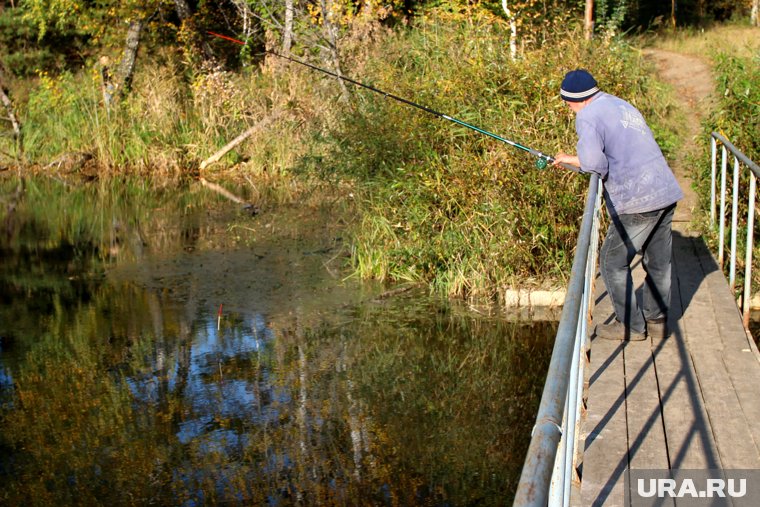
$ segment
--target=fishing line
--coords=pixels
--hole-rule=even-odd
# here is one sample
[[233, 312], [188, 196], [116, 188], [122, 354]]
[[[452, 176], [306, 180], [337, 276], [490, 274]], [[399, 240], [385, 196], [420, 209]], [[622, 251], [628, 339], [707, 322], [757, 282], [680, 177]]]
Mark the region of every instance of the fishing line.
[[[301, 65], [311, 69], [342, 80], [418, 109], [440, 118], [454, 123], [482, 134], [529, 153], [537, 158], [535, 165], [539, 169], [543, 169], [555, 161], [553, 157], [531, 148], [505, 138], [453, 117], [412, 101], [377, 88], [314, 65], [304, 61], [269, 50], [264, 52]], [[209, 34], [241, 45], [246, 45], [246, 42], [219, 33], [208, 31]], [[560, 163], [561, 167], [575, 171], [579, 169], [569, 164]]]

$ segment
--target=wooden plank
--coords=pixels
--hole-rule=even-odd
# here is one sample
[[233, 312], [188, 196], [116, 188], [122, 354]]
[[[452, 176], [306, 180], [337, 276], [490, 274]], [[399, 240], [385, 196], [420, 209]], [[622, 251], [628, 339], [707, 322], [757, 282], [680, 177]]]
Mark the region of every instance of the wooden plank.
[[[751, 337], [745, 332], [738, 307], [729, 288], [727, 280], [703, 241], [695, 241], [695, 252], [705, 274], [705, 285], [712, 302], [714, 314], [720, 318], [715, 318], [722, 347], [722, 358], [732, 386], [741, 407], [741, 413], [749, 429], [756, 450], [760, 453], [760, 400], [757, 395], [757, 383], [760, 378], [760, 364], [750, 343]], [[708, 335], [705, 339], [714, 340], [715, 335]]]
[[[647, 340], [642, 342], [632, 342], [626, 343], [624, 351], [626, 382], [626, 396], [629, 456], [629, 469], [634, 470], [660, 469], [665, 470], [669, 469], [668, 448], [663, 423], [657, 377], [651, 349], [651, 341]], [[669, 507], [674, 506], [673, 499], [667, 497], [661, 505]], [[651, 499], [639, 499], [641, 505], [651, 505]], [[636, 498], [631, 498], [631, 507], [637, 507]]]
[[723, 352], [724, 364], [731, 366], [728, 370], [732, 385], [742, 408], [743, 413], [756, 448], [760, 456], [760, 397], [758, 397], [758, 380], [760, 380], [760, 366], [753, 351], [749, 348], [742, 349], [731, 347]]
[[695, 371], [689, 354], [684, 345], [683, 333], [676, 327], [670, 339], [659, 342], [654, 351], [664, 429], [666, 437], [670, 467], [676, 469], [711, 469], [720, 467], [719, 456]]
[[[673, 469], [712, 469], [720, 467], [720, 461], [694, 367], [687, 346], [687, 336], [684, 324], [684, 301], [698, 288], [699, 282], [695, 277], [685, 280], [684, 276], [695, 269], [694, 257], [686, 254], [694, 251], [689, 240], [674, 234], [673, 279], [669, 320], [671, 336], [664, 340], [653, 340], [652, 346], [655, 363], [670, 465]], [[689, 318], [699, 315], [699, 311], [688, 314]]]
[[[673, 279], [669, 320], [671, 335], [667, 340], [652, 340], [652, 352], [654, 356], [666, 437], [671, 469], [707, 469], [720, 467], [720, 460], [697, 377], [688, 347], [685, 320], [704, 315], [704, 309], [696, 310], [697, 305], [706, 303], [692, 298], [701, 283], [699, 276], [692, 276], [696, 270], [701, 271], [701, 266], [695, 258], [692, 240], [675, 233], [673, 237]], [[691, 311], [685, 315], [688, 304], [692, 302]], [[718, 330], [712, 321], [705, 324], [714, 326], [713, 331]]]
[[747, 422], [742, 411], [741, 405], [734, 389], [722, 357], [717, 357], [710, 351], [698, 348], [691, 351], [702, 391], [723, 468], [739, 468], [749, 469], [760, 468], [760, 459]]
[[628, 454], [626, 421], [623, 343], [598, 339], [592, 341], [591, 358], [591, 376], [587, 416], [584, 422], [585, 446], [583, 461], [581, 492], [582, 506], [622, 506], [624, 501], [623, 474], [628, 465]]
[[[583, 427], [585, 437], [581, 489], [581, 506], [610, 506], [615, 507], [624, 505], [624, 472], [628, 465], [627, 424], [626, 420], [623, 342], [596, 339], [592, 332], [587, 412]], [[596, 303], [593, 313], [593, 325], [609, 321], [612, 314], [612, 307], [601, 279], [597, 274], [595, 298]]]
[[[669, 461], [666, 435], [664, 427], [657, 374], [652, 349], [652, 339], [641, 342], [628, 342], [625, 346], [624, 353], [626, 388], [626, 399], [628, 439], [629, 469], [637, 470], [650, 469], [669, 469]], [[634, 260], [632, 273], [638, 301], [643, 303], [643, 288], [646, 276], [640, 257]], [[664, 499], [663, 507], [670, 507], [674, 506], [673, 499]], [[631, 507], [637, 507], [636, 499], [631, 497]]]
[[651, 342], [649, 340], [640, 342], [627, 342], [624, 350], [629, 457], [631, 469], [669, 469], [667, 446], [664, 432], [656, 372], [651, 350]]
[[[756, 396], [748, 392], [748, 384], [760, 380], [760, 372], [754, 374], [749, 366], [736, 357], [736, 352], [747, 342], [738, 311], [731, 298], [726, 280], [701, 238], [689, 238], [675, 248], [678, 277], [681, 288], [688, 287], [694, 289], [681, 294], [682, 304], [685, 310], [682, 320], [689, 349], [717, 448], [722, 466], [726, 468], [757, 468], [760, 464], [760, 457], [745, 409], [753, 413], [757, 404]], [[741, 395], [737, 391], [734, 381], [740, 387]]]

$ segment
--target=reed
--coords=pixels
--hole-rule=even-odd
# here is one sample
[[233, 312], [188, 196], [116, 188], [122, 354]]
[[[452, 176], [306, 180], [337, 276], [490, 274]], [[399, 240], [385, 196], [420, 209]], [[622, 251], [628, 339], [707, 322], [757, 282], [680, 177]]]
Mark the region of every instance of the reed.
[[[158, 181], [176, 181], [198, 176], [200, 162], [273, 110], [282, 114], [270, 127], [235, 148], [218, 163], [202, 170], [208, 179], [235, 180], [248, 196], [274, 205], [325, 199], [345, 199], [352, 236], [352, 264], [356, 276], [387, 281], [403, 280], [428, 283], [434, 292], [467, 297], [492, 297], [519, 278], [522, 285], [560, 284], [568, 271], [586, 185], [584, 177], [553, 169], [538, 172], [524, 153], [473, 132], [369, 92], [353, 88], [351, 101], [341, 103], [336, 81], [295, 65], [269, 61], [238, 71], [186, 72], [177, 56], [168, 51], [140, 69], [128, 98], [108, 111], [102, 104], [97, 74], [87, 72], [42, 78], [30, 95], [26, 110], [28, 157], [38, 165], [47, 166], [63, 153], [89, 152], [94, 158], [82, 168], [68, 168], [102, 175], [137, 174]], [[620, 40], [608, 39], [589, 44], [576, 29], [555, 29], [512, 62], [504, 45], [509, 33], [489, 15], [450, 16], [433, 11], [408, 29], [380, 30], [366, 38], [348, 38], [342, 52], [348, 75], [547, 153], [574, 150], [573, 118], [557, 93], [564, 72], [580, 66], [592, 70], [605, 90], [630, 100], [646, 115], [666, 150], [673, 146], [668, 126], [661, 122], [664, 92], [650, 78], [639, 54]]]
[[[357, 183], [360, 219], [355, 226], [354, 268], [359, 276], [428, 283], [433, 291], [453, 296], [497, 299], [502, 289], [519, 281], [520, 286], [561, 284], [569, 269], [586, 188], [586, 178], [559, 169], [537, 170], [525, 153], [376, 96], [363, 96], [356, 109], [348, 110], [331, 137], [333, 153], [327, 160], [331, 170]], [[659, 140], [666, 150], [673, 145], [669, 128], [661, 119], [666, 91], [651, 78], [641, 56], [623, 41], [611, 40], [588, 44], [573, 30], [557, 35], [556, 39], [512, 62], [502, 47], [506, 36], [502, 28], [483, 19], [457, 23], [424, 22], [407, 32], [394, 34], [377, 45], [366, 69], [368, 82], [547, 153], [574, 150], [573, 117], [557, 94], [564, 71], [583, 66], [594, 73], [603, 89], [632, 101], [653, 123]]]

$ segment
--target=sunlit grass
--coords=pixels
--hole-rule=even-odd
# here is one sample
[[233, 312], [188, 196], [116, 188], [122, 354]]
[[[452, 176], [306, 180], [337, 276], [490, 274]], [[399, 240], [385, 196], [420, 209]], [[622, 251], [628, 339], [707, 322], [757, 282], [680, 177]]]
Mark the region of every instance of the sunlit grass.
[[[569, 268], [586, 187], [585, 177], [554, 169], [536, 170], [533, 158], [523, 152], [459, 126], [371, 94], [363, 94], [359, 109], [347, 113], [333, 134], [333, 155], [326, 160], [332, 170], [358, 182], [358, 209], [362, 217], [355, 228], [354, 268], [361, 277], [389, 280], [414, 280], [428, 283], [433, 291], [452, 296], [498, 299], [502, 289], [513, 284], [547, 286], [564, 282]], [[664, 150], [674, 149], [676, 144], [669, 129], [667, 89], [652, 79], [642, 56], [621, 41], [602, 41], [588, 45], [571, 30], [552, 44], [526, 52], [521, 60], [513, 62], [503, 50], [504, 35], [499, 27], [475, 19], [466, 24], [422, 23], [412, 31], [399, 33], [379, 43], [370, 55], [366, 79], [380, 88], [411, 99], [519, 143], [551, 154], [574, 149], [573, 117], [557, 95], [565, 71], [584, 66], [594, 73], [603, 89], [632, 101], [651, 121]]]
[[[586, 185], [584, 177], [554, 169], [536, 170], [532, 156], [485, 136], [368, 91], [351, 87], [352, 99], [346, 103], [338, 101], [339, 89], [334, 80], [294, 64], [270, 61], [236, 72], [220, 70], [206, 74], [185, 70], [175, 56], [169, 53], [140, 68], [128, 98], [108, 109], [103, 105], [97, 73], [45, 77], [30, 93], [25, 115], [29, 159], [39, 166], [66, 174], [84, 172], [98, 176], [131, 173], [157, 181], [184, 181], [201, 176], [220, 183], [235, 181], [246, 200], [265, 205], [308, 203], [324, 198], [349, 201], [353, 264], [356, 276], [387, 281], [424, 282], [434, 291], [454, 296], [492, 298], [510, 284], [553, 285], [563, 283], [569, 270]], [[574, 150], [573, 116], [557, 95], [563, 73], [579, 66], [591, 70], [605, 90], [629, 100], [645, 114], [665, 152], [677, 148], [668, 118], [667, 91], [651, 79], [640, 54], [618, 39], [587, 43], [575, 28], [556, 29], [541, 45], [527, 46], [519, 60], [513, 62], [504, 46], [507, 30], [488, 15], [454, 19], [432, 12], [411, 29], [382, 32], [368, 41], [355, 41], [343, 48], [347, 75], [548, 154]], [[277, 119], [202, 172], [199, 165], [241, 132], [276, 113]], [[87, 164], [54, 163], [71, 153], [87, 153], [93, 157]]]
[[646, 43], [657, 48], [690, 54], [702, 57], [709, 56], [713, 57], [720, 53], [727, 53], [742, 57], [756, 56], [760, 48], [760, 39], [757, 28], [744, 23], [734, 23], [730, 24], [718, 24], [705, 28], [694, 28], [680, 29], [674, 32], [669, 30], [642, 38]]

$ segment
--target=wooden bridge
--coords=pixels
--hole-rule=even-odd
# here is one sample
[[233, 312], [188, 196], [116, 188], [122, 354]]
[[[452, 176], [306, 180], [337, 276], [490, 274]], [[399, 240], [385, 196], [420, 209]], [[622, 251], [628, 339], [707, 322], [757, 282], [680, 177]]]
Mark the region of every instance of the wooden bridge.
[[[742, 324], [742, 319], [725, 277], [701, 237], [690, 233], [683, 223], [674, 223], [674, 262], [670, 322], [671, 336], [666, 340], [651, 339], [641, 342], [618, 342], [592, 338], [588, 373], [587, 410], [582, 432], [585, 441], [581, 469], [581, 487], [572, 504], [585, 506], [625, 506], [624, 475], [625, 469], [760, 469], [760, 354]], [[605, 322], [612, 318], [612, 306], [601, 279], [597, 276], [593, 318], [594, 322]], [[637, 287], [643, 282], [643, 268], [635, 269]]]

